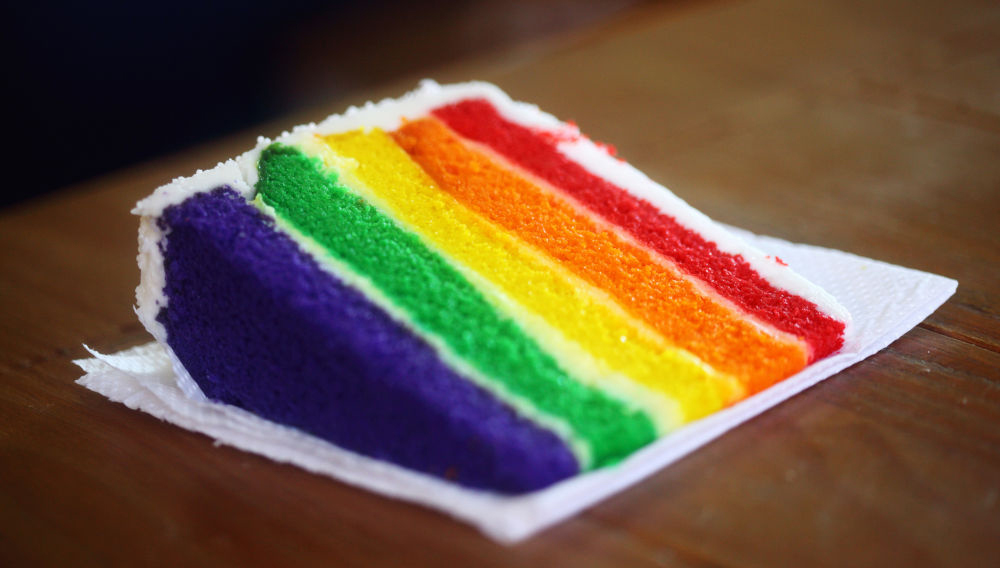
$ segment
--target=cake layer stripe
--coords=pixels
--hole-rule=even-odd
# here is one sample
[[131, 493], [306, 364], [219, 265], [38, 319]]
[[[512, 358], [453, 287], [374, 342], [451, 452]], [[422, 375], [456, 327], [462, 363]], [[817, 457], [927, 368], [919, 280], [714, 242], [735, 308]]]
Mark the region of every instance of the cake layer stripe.
[[[559, 437], [521, 417], [514, 410], [443, 364], [431, 347], [365, 298], [324, 270], [257, 210], [231, 190], [221, 189], [193, 197], [166, 210], [159, 224], [169, 235], [164, 244], [167, 306], [157, 316], [168, 332], [169, 344], [208, 398], [240, 407], [264, 418], [304, 430], [339, 445], [470, 486], [504, 492], [522, 492], [541, 488], [579, 472], [575, 457]], [[258, 313], [268, 313], [266, 323], [257, 319]]]
[[425, 118], [406, 123], [393, 133], [395, 139], [441, 187], [464, 204], [544, 251], [587, 281], [606, 291], [629, 311], [643, 319], [670, 341], [722, 372], [738, 377], [750, 392], [756, 392], [804, 368], [808, 356], [804, 344], [771, 336], [712, 298], [697, 291], [692, 283], [657, 260], [646, 250], [624, 240], [611, 229], [602, 227], [586, 214], [552, 192], [548, 192], [484, 154], [469, 147], [437, 119]]
[[543, 350], [512, 321], [500, 315], [478, 291], [439, 255], [428, 249], [416, 235], [406, 232], [372, 206], [337, 182], [336, 177], [325, 170], [321, 161], [307, 156], [297, 148], [274, 144], [263, 150], [259, 162], [258, 196], [279, 216], [359, 274], [371, 281], [396, 307], [406, 313], [416, 327], [442, 340], [449, 349], [491, 380], [492, 390], [507, 400], [528, 402], [534, 409], [569, 424], [573, 434], [588, 445], [591, 461], [585, 465], [602, 466], [613, 462], [651, 441], [657, 433], [649, 416], [593, 388], [583, 385], [566, 374]]
[[772, 285], [740, 256], [725, 252], [653, 205], [587, 170], [561, 152], [558, 147], [558, 137], [531, 129], [506, 119], [485, 99], [471, 99], [437, 108], [432, 113], [462, 136], [485, 145], [519, 166], [567, 193], [593, 211], [625, 230], [636, 239], [673, 261], [682, 269], [709, 284], [717, 292], [750, 314], [782, 331], [804, 338], [811, 347], [811, 360], [824, 357], [842, 347], [845, 324], [829, 316], [808, 300]]
[[[506, 311], [564, 366], [588, 383], [595, 381], [649, 408], [659, 392], [677, 403], [655, 411], [657, 424], [667, 430], [693, 419], [702, 417], [742, 397], [740, 385], [731, 377], [719, 375], [685, 351], [669, 346], [657, 333], [609, 305], [607, 297], [511, 235], [459, 203], [454, 197], [438, 189], [431, 178], [383, 131], [375, 129], [322, 137], [331, 151], [321, 154], [329, 165], [341, 173], [340, 180], [451, 260], [454, 265], [473, 271], [472, 283], [485, 280], [498, 287], [493, 304], [506, 304]], [[629, 392], [632, 380], [655, 392]], [[531, 316], [541, 317], [550, 328], [533, 325]], [[577, 349], [565, 346], [567, 337]]]

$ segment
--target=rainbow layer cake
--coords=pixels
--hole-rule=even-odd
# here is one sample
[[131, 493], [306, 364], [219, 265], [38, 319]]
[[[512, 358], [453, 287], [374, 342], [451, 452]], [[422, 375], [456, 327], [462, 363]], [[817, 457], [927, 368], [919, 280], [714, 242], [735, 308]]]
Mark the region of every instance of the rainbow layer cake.
[[589, 470], [614, 465], [657, 439], [784, 380], [841, 348], [849, 315], [831, 296], [797, 275], [780, 261], [753, 249], [569, 125], [482, 82], [445, 86], [426, 81], [417, 91], [295, 129], [213, 169], [173, 181], [139, 203], [141, 284], [137, 291], [140, 320], [171, 354], [185, 394], [235, 406], [355, 452], [472, 488], [506, 494], [531, 492]]

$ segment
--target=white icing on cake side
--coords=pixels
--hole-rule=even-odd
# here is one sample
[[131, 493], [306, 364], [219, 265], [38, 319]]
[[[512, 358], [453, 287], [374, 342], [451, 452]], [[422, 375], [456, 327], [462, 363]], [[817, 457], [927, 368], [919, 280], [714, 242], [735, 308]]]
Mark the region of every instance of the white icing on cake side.
[[245, 198], [250, 199], [253, 195], [252, 185], [247, 184], [236, 160], [228, 160], [209, 170], [199, 170], [191, 177], [180, 177], [167, 184], [156, 189], [153, 193], [137, 203], [132, 213], [142, 216], [138, 238], [139, 250], [137, 259], [140, 270], [140, 283], [136, 290], [136, 302], [135, 311], [140, 321], [157, 341], [166, 345], [166, 330], [156, 318], [162, 308], [168, 304], [164, 291], [165, 280], [162, 253], [160, 244], [165, 235], [157, 223], [157, 219], [167, 207], [178, 204], [199, 193], [210, 191], [222, 185], [229, 186]]

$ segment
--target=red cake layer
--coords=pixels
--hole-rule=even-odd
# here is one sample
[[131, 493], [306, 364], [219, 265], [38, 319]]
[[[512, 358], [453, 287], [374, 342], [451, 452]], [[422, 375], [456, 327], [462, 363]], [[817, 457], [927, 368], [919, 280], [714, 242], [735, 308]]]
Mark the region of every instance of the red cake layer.
[[694, 231], [685, 227], [650, 203], [591, 173], [559, 151], [557, 138], [507, 120], [485, 99], [469, 99], [435, 109], [432, 113], [460, 135], [489, 147], [507, 159], [563, 191], [600, 216], [624, 229], [641, 243], [675, 262], [677, 266], [708, 284], [717, 292], [750, 314], [780, 330], [803, 338], [811, 348], [810, 362], [828, 355], [842, 346], [845, 324], [824, 313], [811, 301], [774, 286], [756, 271], [742, 256], [726, 253]]

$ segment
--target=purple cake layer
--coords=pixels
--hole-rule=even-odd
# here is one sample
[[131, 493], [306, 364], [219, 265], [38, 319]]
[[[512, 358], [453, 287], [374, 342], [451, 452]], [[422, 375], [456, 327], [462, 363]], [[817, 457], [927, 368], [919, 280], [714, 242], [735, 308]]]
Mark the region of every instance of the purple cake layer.
[[528, 420], [484, 390], [452, 371], [427, 343], [396, 322], [357, 291], [348, 287], [324, 270], [289, 237], [275, 229], [273, 222], [228, 188], [220, 188], [166, 209], [160, 221], [166, 240], [163, 249], [168, 304], [156, 318], [166, 327], [169, 345], [208, 398], [237, 406], [270, 420], [293, 426], [349, 449], [473, 487], [514, 494], [539, 489], [579, 472], [575, 457], [559, 437]]

